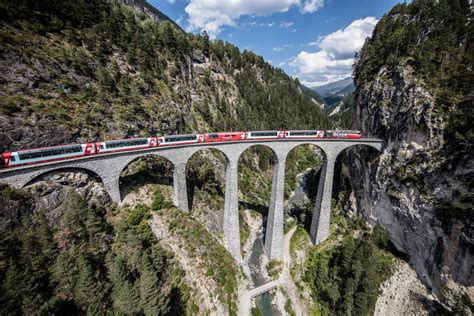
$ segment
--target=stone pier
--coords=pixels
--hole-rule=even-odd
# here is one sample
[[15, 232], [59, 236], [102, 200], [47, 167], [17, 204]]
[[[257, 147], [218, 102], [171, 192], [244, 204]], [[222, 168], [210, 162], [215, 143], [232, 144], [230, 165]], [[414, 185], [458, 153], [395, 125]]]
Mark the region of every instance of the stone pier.
[[239, 209], [238, 199], [239, 195], [238, 186], [238, 158], [232, 157], [229, 161], [226, 167], [226, 178], [225, 195], [224, 218], [223, 228], [226, 245], [228, 250], [237, 261], [241, 263], [240, 240]]
[[283, 255], [284, 215], [283, 209], [284, 203], [285, 170], [287, 153], [277, 153], [277, 162], [275, 165], [272, 180], [272, 190], [269, 210], [265, 238], [265, 248], [269, 257], [273, 259], [281, 259]]
[[330, 213], [332, 198], [332, 190], [334, 171], [336, 156], [335, 158], [330, 154], [326, 157], [321, 169], [316, 201], [311, 224], [310, 232], [310, 236], [314, 244], [318, 244], [327, 239], [330, 233]]
[[173, 180], [173, 185], [174, 193], [173, 200], [175, 206], [181, 210], [185, 212], [189, 211], [187, 190], [186, 177], [186, 166], [187, 160], [185, 161], [179, 161], [174, 163]]

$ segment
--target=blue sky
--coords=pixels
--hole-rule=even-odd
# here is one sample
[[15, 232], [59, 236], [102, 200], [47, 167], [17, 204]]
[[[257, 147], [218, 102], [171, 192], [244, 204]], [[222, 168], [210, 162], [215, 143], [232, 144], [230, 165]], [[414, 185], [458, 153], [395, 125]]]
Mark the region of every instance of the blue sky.
[[174, 20], [185, 30], [198, 33], [206, 30], [211, 37], [231, 42], [242, 50], [249, 49], [262, 56], [274, 65], [283, 68], [286, 73], [299, 78], [302, 83], [311, 87], [342, 79], [350, 75], [354, 53], [360, 49], [366, 37], [370, 35], [378, 19], [395, 5], [404, 0], [187, 0], [148, 0], [151, 4]]

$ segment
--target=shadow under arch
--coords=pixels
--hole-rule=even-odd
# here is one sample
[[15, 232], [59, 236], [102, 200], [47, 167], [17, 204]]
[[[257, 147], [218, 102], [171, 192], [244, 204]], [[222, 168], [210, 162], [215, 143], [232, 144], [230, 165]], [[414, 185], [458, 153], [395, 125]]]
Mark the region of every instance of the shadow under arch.
[[[194, 152], [189, 158], [186, 163], [186, 185], [189, 211], [193, 211], [193, 206], [199, 205], [206, 206], [206, 209], [202, 209], [201, 211], [217, 214], [218, 211], [222, 210], [222, 215], [225, 206], [224, 202], [226, 178], [226, 169], [229, 163], [229, 159], [223, 150], [216, 148], [203, 148]], [[218, 216], [219, 220], [219, 230], [222, 231], [223, 223], [221, 223], [223, 216]], [[211, 229], [211, 231], [216, 229]]]
[[321, 173], [322, 167], [326, 160], [326, 153], [321, 147], [314, 143], [310, 142], [303, 142], [292, 147], [287, 156], [285, 174], [285, 215], [295, 218], [299, 224], [302, 224], [307, 232], [310, 233], [310, 228], [313, 215], [320, 181], [321, 181]]
[[120, 195], [123, 199], [131, 192], [138, 187], [148, 184], [155, 184], [169, 186], [173, 186], [173, 174], [174, 166], [172, 162], [164, 156], [154, 153], [147, 153], [131, 160], [120, 170], [118, 182], [119, 182]]
[[103, 180], [100, 176], [95, 170], [84, 167], [67, 167], [62, 166], [47, 170], [38, 174], [36, 174], [29, 179], [28, 178], [22, 186], [21, 184], [21, 188], [27, 187], [44, 180], [48, 177], [56, 174], [67, 173], [85, 173], [89, 177], [96, 180], [105, 186]]
[[[336, 216], [335, 211], [341, 208], [344, 212], [344, 204], [349, 198], [350, 191], [354, 191], [350, 178], [357, 175], [361, 172], [360, 168], [368, 168], [370, 164], [374, 163], [378, 158], [381, 152], [381, 149], [375, 145], [368, 143], [366, 144], [357, 144], [349, 145], [340, 151], [336, 157], [334, 171], [331, 200], [336, 209], [332, 210], [331, 217]], [[353, 193], [358, 194], [358, 191]]]

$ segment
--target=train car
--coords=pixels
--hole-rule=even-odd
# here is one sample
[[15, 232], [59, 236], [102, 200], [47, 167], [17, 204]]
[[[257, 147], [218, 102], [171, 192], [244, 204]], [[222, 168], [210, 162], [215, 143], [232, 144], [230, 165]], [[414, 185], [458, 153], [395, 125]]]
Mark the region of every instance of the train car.
[[12, 167], [24, 165], [44, 163], [54, 161], [74, 158], [96, 154], [96, 147], [94, 143], [86, 143], [88, 144], [67, 145], [24, 150], [13, 152], [6, 152], [2, 154], [4, 167]]
[[292, 139], [309, 139], [324, 138], [324, 131], [322, 130], [289, 130], [285, 131], [285, 138]]
[[333, 138], [352, 139], [360, 139], [361, 137], [361, 133], [360, 131], [352, 130], [327, 130], [329, 131], [325, 131], [324, 136], [326, 138]]
[[246, 136], [246, 132], [221, 132], [217, 133], [209, 133], [205, 134], [205, 142], [219, 142], [236, 141], [240, 141], [245, 140]]
[[159, 142], [159, 146], [174, 146], [178, 145], [187, 144], [200, 143], [205, 141], [205, 135], [203, 134], [189, 134], [187, 135], [173, 135], [163, 136], [158, 138]]
[[252, 131], [246, 133], [246, 140], [261, 140], [280, 139], [284, 138], [286, 132], [282, 131]]
[[100, 142], [96, 143], [97, 151], [98, 154], [110, 153], [113, 152], [135, 150], [144, 149], [157, 146], [158, 142], [156, 137], [150, 137], [148, 138], [133, 138], [127, 139], [115, 140]]

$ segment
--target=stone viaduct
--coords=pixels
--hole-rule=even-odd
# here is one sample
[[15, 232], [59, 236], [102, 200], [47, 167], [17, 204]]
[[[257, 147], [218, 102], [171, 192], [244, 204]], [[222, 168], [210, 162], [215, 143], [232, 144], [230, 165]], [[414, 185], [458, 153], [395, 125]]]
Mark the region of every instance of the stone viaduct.
[[285, 168], [287, 156], [292, 149], [303, 144], [314, 144], [323, 151], [325, 157], [317, 193], [315, 209], [313, 214], [310, 235], [314, 243], [318, 244], [329, 237], [330, 229], [330, 218], [333, 176], [336, 159], [340, 152], [351, 146], [358, 145], [368, 145], [380, 151], [382, 146], [382, 141], [377, 139], [323, 139], [319, 140], [266, 140], [224, 143], [202, 143], [185, 146], [167, 147], [156, 147], [142, 150], [121, 152], [104, 155], [90, 156], [38, 165], [26, 166], [13, 169], [8, 169], [0, 171], [0, 181], [17, 188], [21, 188], [33, 182], [46, 173], [68, 169], [87, 170], [96, 174], [102, 181], [112, 200], [117, 203], [121, 202], [119, 179], [122, 172], [131, 163], [144, 155], [156, 155], [168, 159], [174, 166], [173, 184], [174, 188], [174, 204], [183, 211], [189, 212], [186, 182], [186, 165], [191, 156], [202, 149], [216, 149], [222, 152], [227, 159], [226, 174], [224, 218], [224, 232], [226, 247], [237, 261], [241, 263], [238, 205], [239, 192], [238, 187], [238, 161], [241, 154], [247, 149], [256, 145], [262, 145], [270, 148], [276, 158], [272, 182], [272, 190], [265, 239], [266, 252], [272, 258], [281, 258], [283, 250], [284, 222], [284, 214], [283, 210], [284, 198]]

